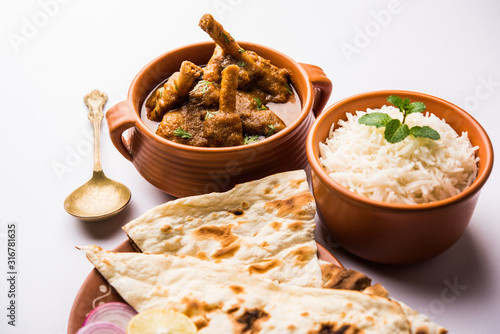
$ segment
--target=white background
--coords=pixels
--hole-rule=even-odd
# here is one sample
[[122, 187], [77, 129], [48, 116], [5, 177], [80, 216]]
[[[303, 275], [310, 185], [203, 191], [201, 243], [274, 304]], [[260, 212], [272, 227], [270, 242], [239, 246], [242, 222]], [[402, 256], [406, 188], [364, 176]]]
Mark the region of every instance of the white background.
[[[101, 223], [85, 223], [71, 217], [63, 209], [64, 197], [90, 177], [92, 169], [91, 128], [82, 97], [93, 89], [100, 89], [109, 95], [107, 108], [124, 99], [133, 77], [148, 62], [165, 51], [209, 38], [198, 26], [198, 20], [206, 12], [212, 13], [236, 39], [256, 42], [280, 50], [297, 61], [320, 66], [333, 82], [334, 88], [329, 104], [356, 93], [382, 89], [405, 89], [436, 95], [463, 107], [481, 123], [489, 134], [495, 148], [499, 148], [500, 104], [500, 4], [497, 0], [389, 1], [269, 1], [218, 0], [196, 1], [84, 1], [72, 0], [10, 1], [2, 0], [0, 6], [0, 95], [1, 99], [0, 162], [0, 333], [64, 334], [74, 297], [92, 266], [74, 245], [97, 244], [110, 250], [125, 239], [121, 226], [150, 208], [171, 199], [142, 179], [131, 164], [120, 155], [110, 142], [105, 121], [102, 127], [102, 163], [107, 176], [126, 184], [132, 190], [132, 199], [127, 209], [115, 219]], [[481, 194], [477, 208], [466, 233], [450, 250], [433, 260], [410, 266], [381, 266], [357, 259], [339, 249], [332, 249], [344, 266], [364, 272], [387, 287], [394, 296], [456, 333], [493, 333], [497, 327], [500, 302], [500, 231], [498, 213], [499, 174], [497, 165]], [[17, 223], [18, 309], [16, 327], [7, 326], [6, 224]]]

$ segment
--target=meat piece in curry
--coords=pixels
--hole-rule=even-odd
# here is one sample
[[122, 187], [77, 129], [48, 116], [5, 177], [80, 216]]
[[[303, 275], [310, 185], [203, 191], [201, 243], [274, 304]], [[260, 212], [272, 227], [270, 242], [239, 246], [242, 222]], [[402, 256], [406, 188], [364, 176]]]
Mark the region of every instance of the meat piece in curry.
[[173, 74], [163, 86], [157, 89], [155, 93], [148, 101], [148, 106], [151, 110], [148, 114], [148, 118], [155, 121], [160, 121], [166, 112], [182, 104], [184, 98], [194, 87], [198, 78], [200, 78], [203, 72], [202, 68], [188, 61], [184, 61], [181, 65], [180, 71]]
[[238, 44], [210, 14], [205, 14], [200, 21], [200, 27], [209, 34], [216, 43], [214, 53], [204, 68], [200, 67], [188, 61], [183, 62], [180, 69], [151, 93], [145, 104], [148, 120], [160, 122], [156, 131], [159, 136], [180, 143], [194, 146], [213, 147], [222, 147], [242, 145], [248, 142], [248, 138], [258, 137], [262, 138], [270, 136], [284, 129], [286, 125], [275, 113], [266, 106], [269, 103], [284, 103], [296, 99], [289, 83], [289, 73], [287, 69], [276, 67], [268, 60], [261, 57], [254, 52], [242, 49]]
[[222, 51], [216, 49], [207, 66], [209, 70], [213, 69], [218, 70], [228, 62], [234, 62], [240, 66], [239, 84], [239, 88], [243, 88], [251, 83], [254, 89], [261, 90], [266, 96], [265, 103], [272, 101], [281, 103], [286, 102], [290, 94], [290, 88], [288, 84], [289, 75], [288, 70], [276, 67], [270, 63], [270, 61], [261, 57], [254, 52], [245, 50], [241, 48], [232, 36], [209, 14], [205, 14], [201, 19], [199, 24], [202, 29], [210, 35]]
[[204, 136], [209, 142], [211, 146], [235, 146], [244, 144], [242, 122], [240, 117], [236, 111], [236, 93], [238, 85], [238, 75], [239, 67], [236, 65], [230, 65], [222, 71], [222, 77], [220, 93], [219, 111], [211, 116], [207, 117], [204, 123]]

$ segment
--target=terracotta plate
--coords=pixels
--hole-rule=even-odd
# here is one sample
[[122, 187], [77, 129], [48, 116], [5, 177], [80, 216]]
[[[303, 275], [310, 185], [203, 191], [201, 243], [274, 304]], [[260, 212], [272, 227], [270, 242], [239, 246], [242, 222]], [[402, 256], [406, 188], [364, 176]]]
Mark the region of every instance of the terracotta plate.
[[[103, 303], [115, 301], [125, 302], [112, 286], [110, 285], [96, 269], [93, 269], [87, 277], [81, 287], [74, 301], [70, 315], [68, 325], [68, 334], [75, 334], [82, 325], [85, 318], [88, 313], [97, 306]], [[342, 265], [329, 251], [319, 244], [317, 244], [318, 252], [318, 257], [322, 260], [335, 264], [340, 267], [342, 267]], [[130, 241], [126, 240], [113, 250], [117, 252], [134, 252], [136, 251]]]

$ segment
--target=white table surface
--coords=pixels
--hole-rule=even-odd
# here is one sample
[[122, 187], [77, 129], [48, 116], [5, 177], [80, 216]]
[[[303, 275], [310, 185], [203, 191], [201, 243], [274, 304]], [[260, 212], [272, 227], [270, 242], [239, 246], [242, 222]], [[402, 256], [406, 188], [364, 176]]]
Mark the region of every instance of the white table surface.
[[[334, 87], [329, 103], [360, 92], [383, 89], [401, 89], [418, 91], [438, 96], [463, 107], [485, 127], [495, 147], [499, 148], [500, 103], [500, 4], [497, 0], [389, 1], [250, 1], [236, 0], [120, 2], [114, 1], [29, 0], [15, 2], [2, 1], [0, 5], [0, 94], [1, 98], [0, 231], [0, 333], [64, 334], [73, 299], [92, 266], [74, 245], [97, 244], [110, 250], [126, 238], [120, 227], [147, 210], [172, 198], [145, 182], [131, 164], [120, 155], [110, 142], [105, 120], [101, 137], [103, 169], [108, 176], [125, 184], [132, 190], [132, 199], [127, 209], [115, 218], [103, 223], [85, 223], [71, 217], [63, 209], [64, 197], [90, 178], [92, 169], [91, 128], [82, 97], [95, 88], [109, 94], [107, 108], [124, 99], [133, 77], [146, 63], [167, 50], [209, 38], [198, 26], [198, 20], [206, 12], [212, 13], [236, 39], [260, 43], [281, 51], [298, 61], [320, 66], [331, 79]], [[500, 304], [500, 222], [497, 214], [499, 177], [496, 165], [481, 195], [468, 230], [451, 249], [434, 259], [411, 266], [383, 266], [360, 260], [334, 247], [333, 251], [345, 266], [364, 272], [388, 288], [391, 294], [455, 333], [493, 333], [497, 327]], [[17, 248], [16, 327], [8, 326], [7, 227], [11, 222], [17, 225]]]

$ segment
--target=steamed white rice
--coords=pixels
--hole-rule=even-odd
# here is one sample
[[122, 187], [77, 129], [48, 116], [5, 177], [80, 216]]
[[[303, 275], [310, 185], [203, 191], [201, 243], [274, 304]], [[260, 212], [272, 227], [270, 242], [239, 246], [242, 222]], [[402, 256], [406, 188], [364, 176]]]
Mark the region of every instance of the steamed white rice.
[[339, 127], [333, 131], [333, 124], [325, 144], [320, 142], [320, 159], [324, 168], [331, 178], [350, 190], [360, 195], [376, 200], [393, 203], [415, 204], [432, 202], [450, 197], [459, 193], [469, 186], [476, 179], [478, 158], [474, 155], [478, 147], [472, 147], [466, 131], [460, 136], [444, 121], [432, 114], [415, 113], [407, 116], [405, 122], [410, 128], [415, 125], [432, 127], [442, 137], [438, 140], [409, 136], [397, 143], [388, 143], [384, 137], [385, 127], [378, 128], [357, 123], [358, 119], [364, 114], [377, 111], [387, 113], [393, 118], [402, 119], [402, 114], [396, 107], [384, 106], [380, 109], [369, 109], [365, 112], [357, 110], [356, 115], [347, 113], [348, 121], [338, 121]]

